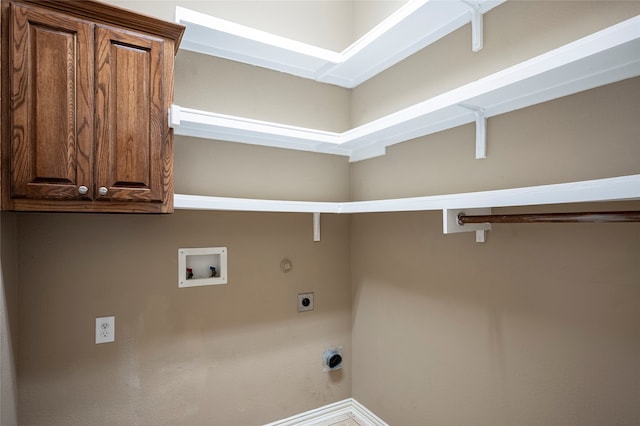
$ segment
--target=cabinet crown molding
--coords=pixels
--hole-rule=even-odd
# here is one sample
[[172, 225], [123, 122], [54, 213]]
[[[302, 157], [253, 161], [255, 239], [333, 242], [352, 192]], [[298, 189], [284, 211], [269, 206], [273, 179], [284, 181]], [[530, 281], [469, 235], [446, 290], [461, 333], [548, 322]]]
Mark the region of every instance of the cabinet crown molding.
[[31, 4], [35, 5], [78, 17], [90, 19], [93, 22], [109, 25], [114, 25], [133, 29], [154, 35], [173, 40], [176, 53], [182, 39], [185, 29], [184, 25], [166, 21], [153, 17], [145, 15], [112, 5], [92, 0], [75, 1], [63, 0], [19, 0], [11, 3]]

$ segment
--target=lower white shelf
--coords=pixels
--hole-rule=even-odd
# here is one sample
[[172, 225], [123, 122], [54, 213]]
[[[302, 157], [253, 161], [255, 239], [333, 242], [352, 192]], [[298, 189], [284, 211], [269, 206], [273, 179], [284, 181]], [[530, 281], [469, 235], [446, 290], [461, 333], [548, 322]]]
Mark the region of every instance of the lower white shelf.
[[572, 203], [631, 200], [640, 199], [640, 174], [575, 182], [486, 191], [429, 196], [378, 200], [346, 202], [320, 202], [250, 199], [174, 194], [174, 209], [279, 212], [320, 213], [358, 213], [442, 210], [451, 209], [484, 208]]
[[280, 212], [325, 213], [340, 213], [339, 208], [342, 203], [334, 202], [319, 202], [297, 201], [254, 199], [219, 197], [195, 195], [174, 194], [174, 209], [202, 210], [218, 210], [241, 211]]

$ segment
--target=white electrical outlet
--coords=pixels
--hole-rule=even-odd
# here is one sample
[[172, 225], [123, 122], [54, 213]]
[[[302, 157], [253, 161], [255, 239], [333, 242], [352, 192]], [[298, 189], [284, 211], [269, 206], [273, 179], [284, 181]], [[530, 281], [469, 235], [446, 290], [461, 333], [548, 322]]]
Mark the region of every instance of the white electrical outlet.
[[109, 317], [102, 317], [96, 318], [96, 326], [95, 343], [98, 344], [111, 342], [115, 342], [115, 319], [114, 315]]

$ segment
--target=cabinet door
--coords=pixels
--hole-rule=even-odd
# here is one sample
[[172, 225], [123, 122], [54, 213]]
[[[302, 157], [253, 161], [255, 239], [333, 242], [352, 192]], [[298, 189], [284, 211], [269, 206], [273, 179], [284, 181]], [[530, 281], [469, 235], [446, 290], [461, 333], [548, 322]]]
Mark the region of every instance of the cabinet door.
[[34, 7], [13, 4], [11, 10], [10, 65], [11, 69], [10, 98], [11, 142], [11, 180], [10, 197], [15, 198], [40, 199], [88, 199], [91, 195], [92, 175], [93, 119], [93, 78], [92, 74], [93, 50], [93, 25], [87, 22]]
[[98, 25], [96, 31], [96, 187], [98, 191], [96, 201], [120, 201], [163, 202], [168, 195], [167, 178], [164, 171], [163, 154], [168, 127], [164, 94], [165, 80], [163, 40], [146, 35]]

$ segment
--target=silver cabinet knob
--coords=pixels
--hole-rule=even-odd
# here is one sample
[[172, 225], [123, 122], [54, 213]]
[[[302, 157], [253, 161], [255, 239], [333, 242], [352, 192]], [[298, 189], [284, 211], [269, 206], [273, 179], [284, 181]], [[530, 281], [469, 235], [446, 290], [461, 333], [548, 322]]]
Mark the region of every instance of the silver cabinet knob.
[[106, 195], [108, 192], [108, 188], [104, 187], [100, 187], [98, 193], [102, 196]]
[[84, 195], [88, 193], [88, 189], [85, 185], [78, 187], [78, 192], [82, 195]]

